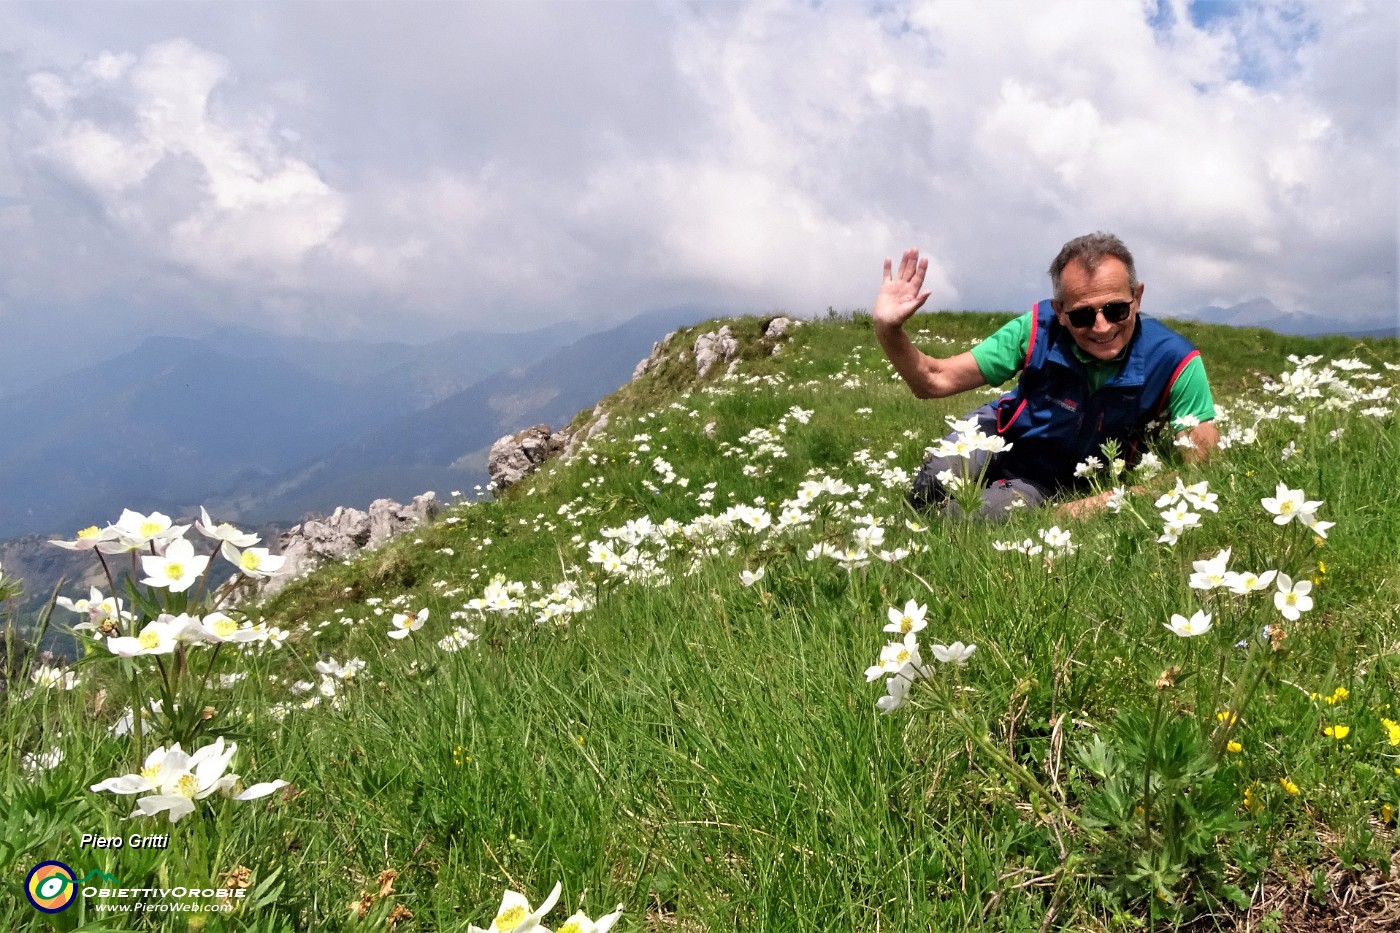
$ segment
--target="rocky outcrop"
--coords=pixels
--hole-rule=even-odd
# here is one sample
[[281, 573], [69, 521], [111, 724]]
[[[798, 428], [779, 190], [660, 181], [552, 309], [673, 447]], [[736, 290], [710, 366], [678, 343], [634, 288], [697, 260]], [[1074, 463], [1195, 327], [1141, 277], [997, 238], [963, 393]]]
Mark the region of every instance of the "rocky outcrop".
[[770, 320], [765, 326], [764, 337], [775, 340], [787, 336], [790, 330], [800, 325], [802, 322], [783, 316], [779, 316]]
[[487, 461], [487, 471], [491, 478], [493, 488], [499, 491], [509, 487], [534, 471], [551, 456], [565, 449], [570, 436], [564, 431], [553, 433], [548, 425], [540, 424], [497, 440], [490, 449]]
[[609, 420], [609, 415], [600, 402], [593, 410], [584, 424], [576, 430], [561, 432], [566, 439], [562, 455], [566, 462], [572, 458], [584, 444], [594, 436], [607, 427]]
[[676, 332], [671, 330], [659, 341], [655, 342], [649, 355], [638, 363], [632, 374], [631, 379], [636, 380], [654, 368], [666, 358], [663, 351], [669, 344]]
[[693, 349], [695, 357], [697, 376], [703, 378], [716, 363], [730, 363], [738, 358], [739, 344], [730, 331], [729, 326], [725, 324], [716, 332], [703, 334], [696, 338]]
[[389, 499], [374, 500], [367, 512], [352, 508], [339, 507], [327, 517], [305, 521], [280, 535], [278, 551], [286, 559], [281, 572], [262, 581], [255, 596], [266, 598], [325, 561], [346, 559], [361, 550], [376, 548], [392, 538], [429, 521], [439, 508], [435, 493], [428, 492], [416, 497], [406, 506]]

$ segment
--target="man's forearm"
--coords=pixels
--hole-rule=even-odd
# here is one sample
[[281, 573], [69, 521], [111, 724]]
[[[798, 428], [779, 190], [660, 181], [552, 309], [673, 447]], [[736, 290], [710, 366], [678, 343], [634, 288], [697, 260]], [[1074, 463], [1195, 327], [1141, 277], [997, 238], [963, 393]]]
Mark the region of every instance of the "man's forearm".
[[935, 398], [934, 387], [929, 376], [929, 358], [914, 345], [901, 326], [875, 324], [875, 332], [883, 351], [896, 371], [918, 398]]

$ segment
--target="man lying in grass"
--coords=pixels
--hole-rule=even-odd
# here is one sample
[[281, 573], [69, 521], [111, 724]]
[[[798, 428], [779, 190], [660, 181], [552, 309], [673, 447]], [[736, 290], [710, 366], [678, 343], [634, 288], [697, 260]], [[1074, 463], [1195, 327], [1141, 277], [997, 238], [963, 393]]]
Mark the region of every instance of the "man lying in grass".
[[[928, 356], [912, 344], [902, 327], [931, 294], [922, 290], [928, 263], [913, 248], [904, 252], [897, 274], [886, 258], [883, 282], [872, 311], [875, 330], [885, 354], [917, 398], [942, 398], [1021, 375], [1015, 390], [971, 413], [922, 465], [907, 498], [917, 508], [959, 509], [951, 495], [958, 482], [981, 477], [980, 516], [998, 518], [1017, 505], [1039, 505], [1057, 493], [1077, 488], [1085, 459], [1099, 456], [1106, 442], [1114, 442], [1129, 467], [1139, 458], [1151, 433], [1166, 420], [1175, 430], [1186, 461], [1202, 460], [1218, 443], [1213, 399], [1199, 352], [1181, 335], [1139, 313], [1145, 285], [1137, 280], [1132, 254], [1115, 235], [1100, 232], [1075, 238], [1064, 245], [1049, 269], [1054, 294], [969, 351], [941, 359]], [[1078, 513], [1099, 503], [1083, 499], [1071, 511]]]

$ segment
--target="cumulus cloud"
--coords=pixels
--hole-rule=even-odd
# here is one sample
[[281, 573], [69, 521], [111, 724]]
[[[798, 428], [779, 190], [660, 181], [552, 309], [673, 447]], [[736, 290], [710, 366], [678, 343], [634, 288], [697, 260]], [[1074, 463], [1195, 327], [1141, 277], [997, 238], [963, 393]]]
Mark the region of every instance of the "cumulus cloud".
[[359, 4], [356, 18], [319, 4], [184, 9], [158, 30], [140, 6], [124, 6], [120, 42], [81, 37], [40, 65], [18, 53], [8, 66], [10, 165], [0, 158], [1, 235], [25, 246], [1, 261], [0, 301], [60, 293], [75, 313], [90, 296], [127, 289], [213, 317], [232, 312], [271, 324], [382, 333], [389, 327], [525, 326], [566, 316], [618, 317], [667, 303], [802, 313], [868, 304], [884, 257], [916, 245], [928, 252], [934, 307], [1021, 308], [1046, 293], [1045, 266], [1064, 239], [1094, 229], [1114, 229], [1136, 250], [1151, 312], [1169, 314], [1266, 295], [1284, 308], [1384, 324], [1396, 315], [1396, 7], [1385, 2], [1247, 3], [1206, 11], [1185, 1], [822, 5], [776, 0], [742, 5]]
[[214, 95], [229, 75], [228, 61], [179, 38], [147, 46], [139, 55], [102, 52], [65, 75], [43, 70], [27, 80], [35, 105], [22, 115], [34, 157], [86, 195], [95, 198], [106, 220], [157, 258], [173, 263], [197, 276], [225, 282], [251, 277], [293, 281], [312, 251], [327, 244], [345, 220], [346, 197], [328, 186], [264, 114], [226, 112]]

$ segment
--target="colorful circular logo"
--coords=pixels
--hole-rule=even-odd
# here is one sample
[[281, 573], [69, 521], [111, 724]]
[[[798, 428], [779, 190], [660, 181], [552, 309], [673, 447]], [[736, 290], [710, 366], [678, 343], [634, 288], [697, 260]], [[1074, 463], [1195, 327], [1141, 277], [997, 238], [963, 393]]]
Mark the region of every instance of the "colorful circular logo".
[[27, 899], [37, 910], [47, 913], [58, 913], [69, 907], [77, 895], [77, 886], [74, 874], [70, 867], [60, 861], [46, 861], [35, 866], [27, 876], [25, 888]]

